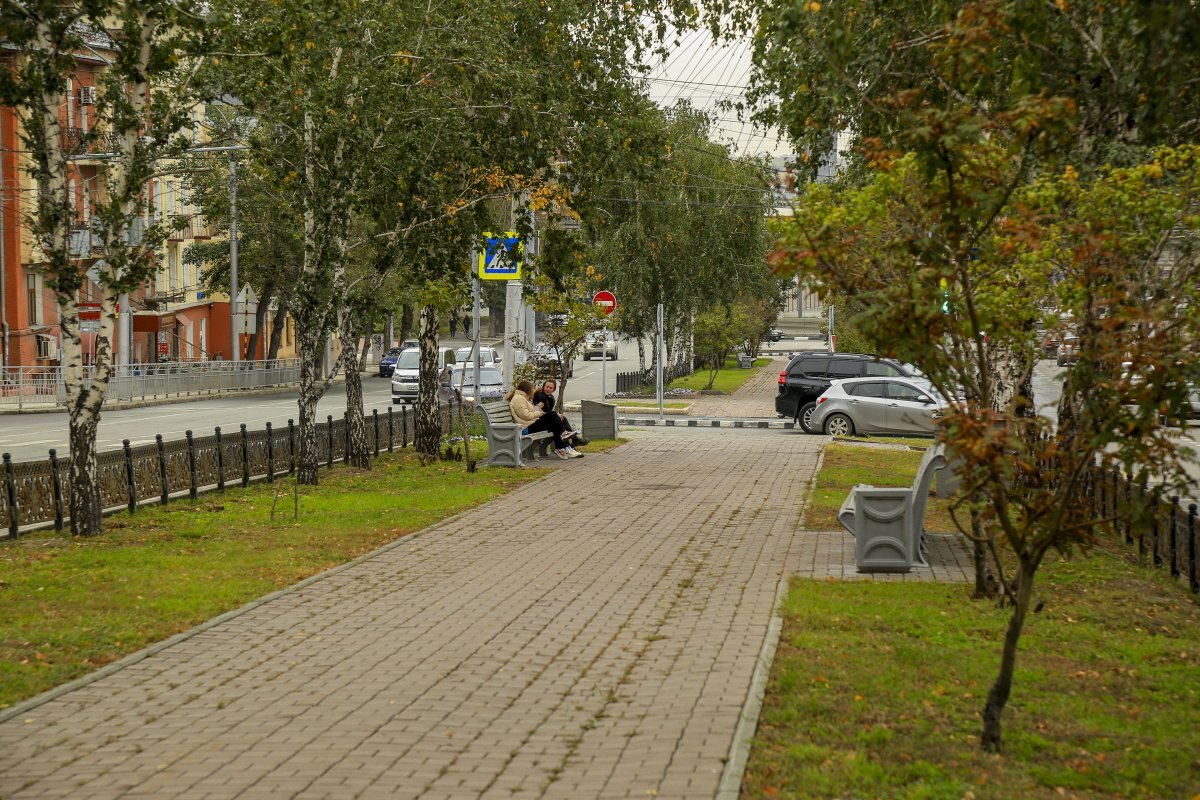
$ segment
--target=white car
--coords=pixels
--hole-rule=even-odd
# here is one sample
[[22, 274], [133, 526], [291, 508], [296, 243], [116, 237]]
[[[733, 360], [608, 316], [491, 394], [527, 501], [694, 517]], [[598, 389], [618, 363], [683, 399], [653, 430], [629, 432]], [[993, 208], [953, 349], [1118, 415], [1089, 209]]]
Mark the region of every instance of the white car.
[[[402, 351], [395, 363], [391, 384], [392, 404], [415, 403], [418, 397], [420, 350], [416, 348], [411, 348]], [[438, 374], [455, 363], [454, 352], [451, 348], [441, 347], [438, 352]]]
[[[463, 401], [472, 402], [476, 401], [474, 390], [474, 366], [469, 364], [456, 364], [449, 371], [448, 380], [449, 386], [452, 392]], [[493, 365], [485, 365], [480, 368], [479, 376], [480, 392], [479, 402], [485, 402], [497, 400], [504, 398], [505, 392], [502, 373]]]
[[837, 380], [817, 399], [811, 422], [812, 427], [829, 435], [850, 436], [858, 434], [934, 435], [936, 421], [948, 407], [928, 381], [917, 378], [895, 378], [869, 377]]
[[611, 332], [602, 331], [589, 334], [583, 349], [583, 359], [587, 361], [593, 358], [608, 358], [612, 360], [618, 360], [618, 347], [615, 335]]
[[[490, 365], [495, 366], [501, 364], [501, 357], [498, 350], [491, 347], [481, 346], [480, 351], [481, 365]], [[474, 364], [473, 347], [464, 347], [455, 350], [455, 360], [456, 364]]]

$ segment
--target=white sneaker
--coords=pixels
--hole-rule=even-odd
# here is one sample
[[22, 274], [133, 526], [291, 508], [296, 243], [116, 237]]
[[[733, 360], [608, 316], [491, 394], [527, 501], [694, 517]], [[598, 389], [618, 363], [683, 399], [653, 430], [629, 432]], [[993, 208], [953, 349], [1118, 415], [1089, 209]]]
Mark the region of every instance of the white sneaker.
[[566, 460], [572, 458], [567, 449], [557, 449], [553, 452], [561, 459]]
[[584, 454], [576, 450], [572, 447], [568, 446], [566, 450], [571, 457], [576, 458], [580, 457], [584, 457]]

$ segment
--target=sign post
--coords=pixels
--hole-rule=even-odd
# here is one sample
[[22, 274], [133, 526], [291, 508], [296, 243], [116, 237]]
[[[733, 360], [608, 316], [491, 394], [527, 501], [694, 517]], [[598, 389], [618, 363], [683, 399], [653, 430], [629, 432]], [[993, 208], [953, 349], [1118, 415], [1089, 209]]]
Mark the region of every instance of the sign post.
[[663, 358], [665, 353], [664, 332], [664, 306], [660, 302], [657, 306], [657, 330], [656, 353], [656, 373], [657, 397], [660, 421], [664, 420], [664, 367]]
[[606, 316], [604, 331], [602, 335], [602, 363], [601, 402], [605, 402], [607, 390], [606, 368], [608, 359], [607, 352], [608, 319], [616, 309], [616, 299], [612, 292], [602, 290], [595, 293], [592, 300], [593, 305], [601, 309]]
[[[519, 308], [521, 304], [521, 269], [524, 258], [524, 246], [517, 232], [509, 231], [501, 234], [485, 232], [483, 247], [477, 256], [477, 279], [482, 280], [506, 280], [505, 336], [503, 345], [504, 385], [506, 391], [512, 387], [512, 378], [516, 364], [516, 353], [511, 342], [519, 329]], [[477, 316], [475, 343], [479, 341]]]

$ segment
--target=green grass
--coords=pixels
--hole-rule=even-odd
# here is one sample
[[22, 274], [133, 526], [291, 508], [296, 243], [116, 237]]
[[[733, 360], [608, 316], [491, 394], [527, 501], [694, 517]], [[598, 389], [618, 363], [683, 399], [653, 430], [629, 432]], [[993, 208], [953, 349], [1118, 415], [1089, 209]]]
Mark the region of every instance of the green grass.
[[869, 443], [876, 444], [899, 445], [920, 448], [924, 450], [935, 442], [932, 437], [910, 437], [879, 435], [872, 436], [863, 436], [843, 437], [843, 440], [856, 443]]
[[[1137, 565], [1124, 545], [1104, 543], [1089, 556], [1067, 561], [1052, 555], [1038, 575], [1034, 594], [1045, 610], [1031, 615], [1021, 642], [1013, 693], [1004, 716], [1004, 752], [997, 757], [979, 751], [980, 712], [998, 667], [1001, 639], [1010, 613], [989, 601], [972, 601], [969, 586], [911, 582], [793, 581], [783, 606], [784, 625], [742, 788], [742, 798], [903, 798], [907, 800], [1007, 800], [1011, 798], [1200, 798], [1198, 711], [1200, 707], [1200, 607], [1182, 584], [1163, 571]], [[833, 514], [854, 482], [899, 485], [911, 482], [922, 453], [835, 443], [827, 447], [807, 527], [834, 529]], [[932, 527], [938, 529], [939, 502], [931, 499]]]
[[[810, 530], [842, 530], [836, 515], [849, 492], [857, 484], [870, 484], [880, 486], [911, 486], [924, 454], [920, 451], [894, 448], [866, 447], [854, 444], [833, 442], [825, 448], [821, 470], [805, 514], [805, 527]], [[957, 530], [948, 512], [949, 501], [931, 497], [928, 503], [926, 517], [926, 531], [945, 532]], [[923, 440], [922, 445], [930, 444], [929, 440]]]
[[[194, 502], [184, 500], [107, 518], [103, 535], [84, 539], [44, 532], [0, 545], [0, 708], [4, 708], [275, 590], [342, 563], [546, 474], [545, 469], [482, 469], [470, 475], [461, 463], [450, 462], [421, 467], [410, 453], [383, 454], [370, 472], [337, 466], [330, 472], [322, 471], [320, 487], [300, 487], [299, 522], [292, 522], [293, 482], [286, 480], [206, 495]], [[621, 442], [599, 440], [588, 445], [588, 452], [600, 452]], [[472, 442], [472, 455], [478, 459], [486, 446]], [[277, 489], [279, 493], [274, 522], [269, 517]]]
[[979, 751], [980, 710], [998, 667], [1000, 644], [1008, 613], [989, 602], [970, 600], [967, 586], [923, 583], [793, 581], [783, 609], [785, 623], [743, 786], [742, 798], [905, 798], [935, 800], [1034, 798], [1193, 798], [1200, 795], [1200, 732], [1200, 606], [1165, 573], [1130, 564], [1127, 550], [1116, 548], [1068, 562], [1053, 558], [1039, 575], [1035, 590], [1046, 610], [1031, 617], [1022, 640], [1012, 697], [1004, 716], [1004, 753], [996, 757]]
[[[754, 367], [750, 369], [741, 369], [737, 367], [736, 357], [729, 355], [715, 378], [712, 390], [718, 390], [728, 394], [733, 392], [739, 388], [762, 368], [771, 363], [771, 358], [759, 358], [754, 361]], [[708, 380], [708, 373], [707, 369], [701, 369], [690, 375], [671, 382], [667, 388], [681, 388], [699, 391], [705, 388]]]

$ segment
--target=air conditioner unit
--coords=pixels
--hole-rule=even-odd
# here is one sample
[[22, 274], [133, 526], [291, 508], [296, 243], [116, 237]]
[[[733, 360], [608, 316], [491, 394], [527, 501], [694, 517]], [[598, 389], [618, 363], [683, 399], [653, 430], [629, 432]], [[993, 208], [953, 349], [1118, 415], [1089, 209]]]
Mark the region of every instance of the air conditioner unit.
[[81, 105], [94, 105], [96, 102], [96, 88], [93, 86], [81, 86], [79, 92], [79, 101]]

